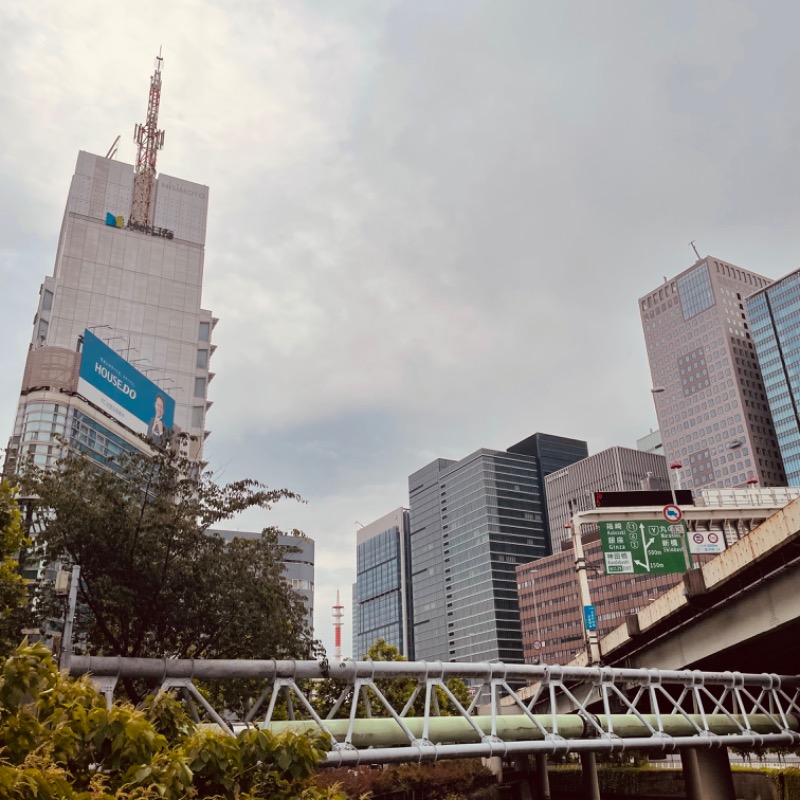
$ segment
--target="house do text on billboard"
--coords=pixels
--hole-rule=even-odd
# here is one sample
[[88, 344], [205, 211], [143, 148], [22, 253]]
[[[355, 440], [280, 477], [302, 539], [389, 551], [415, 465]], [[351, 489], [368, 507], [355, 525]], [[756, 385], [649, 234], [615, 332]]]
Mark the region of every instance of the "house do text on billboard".
[[154, 444], [163, 444], [174, 426], [175, 400], [87, 329], [84, 333], [78, 387], [80, 394], [131, 430], [144, 436]]

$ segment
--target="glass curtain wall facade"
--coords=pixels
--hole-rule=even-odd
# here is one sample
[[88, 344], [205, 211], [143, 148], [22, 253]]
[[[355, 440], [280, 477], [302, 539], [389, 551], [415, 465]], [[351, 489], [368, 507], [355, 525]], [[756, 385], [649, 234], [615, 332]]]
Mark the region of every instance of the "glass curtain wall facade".
[[[438, 460], [409, 477], [415, 653], [417, 659], [452, 661], [482, 661], [496, 659], [511, 663], [522, 663], [522, 648], [515, 568], [521, 564], [549, 553], [542, 471], [571, 463], [586, 454], [586, 443], [538, 433], [505, 452], [482, 449], [457, 462]], [[550, 445], [545, 466], [535, 454], [545, 445]]]
[[770, 285], [769, 279], [709, 256], [638, 300], [650, 367], [656, 410], [667, 461], [681, 463], [680, 476], [683, 488], [726, 487], [745, 486], [751, 478], [764, 486], [784, 486], [786, 479], [743, 298]]
[[357, 658], [365, 657], [371, 645], [380, 638], [393, 645], [410, 660], [415, 658], [409, 617], [411, 604], [411, 584], [408, 573], [409, 557], [409, 515], [407, 509], [401, 508], [358, 530], [357, 539], [357, 575], [353, 590], [353, 619], [354, 623], [353, 642], [353, 655]]
[[764, 381], [764, 385], [789, 486], [800, 487], [800, 384], [800, 270], [797, 270], [745, 300], [753, 338]]

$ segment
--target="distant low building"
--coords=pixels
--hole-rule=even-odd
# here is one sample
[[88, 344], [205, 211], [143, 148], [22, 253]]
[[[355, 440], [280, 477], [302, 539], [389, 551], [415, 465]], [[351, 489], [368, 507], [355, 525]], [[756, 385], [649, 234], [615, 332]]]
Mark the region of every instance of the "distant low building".
[[663, 442], [660, 429], [650, 430], [652, 431], [644, 436], [637, 439], [636, 445], [636, 449], [643, 452], [664, 455]]
[[[297, 552], [287, 552], [284, 556], [284, 578], [288, 585], [303, 598], [306, 608], [307, 625], [312, 634], [314, 629], [314, 591], [315, 569], [315, 543], [313, 539], [306, 537], [281, 534], [278, 537], [278, 544], [283, 547], [295, 548]], [[209, 529], [207, 533], [219, 535], [228, 542], [236, 538], [249, 539], [259, 539], [262, 534], [255, 532], [248, 532], [218, 529]]]

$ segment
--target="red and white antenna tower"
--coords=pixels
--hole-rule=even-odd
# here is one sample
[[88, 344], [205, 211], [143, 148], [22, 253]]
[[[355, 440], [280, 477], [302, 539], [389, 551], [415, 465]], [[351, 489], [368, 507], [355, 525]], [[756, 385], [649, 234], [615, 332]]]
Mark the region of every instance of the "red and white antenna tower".
[[138, 146], [134, 180], [133, 195], [130, 222], [146, 225], [150, 224], [150, 209], [156, 173], [157, 152], [164, 146], [164, 131], [158, 130], [158, 119], [161, 91], [161, 68], [163, 60], [160, 50], [156, 60], [155, 71], [151, 77], [146, 123], [135, 125], [133, 141]]
[[334, 632], [335, 658], [341, 659], [342, 655], [341, 644], [341, 639], [344, 614], [344, 608], [340, 601], [339, 589], [337, 591], [336, 603], [332, 606], [332, 613]]

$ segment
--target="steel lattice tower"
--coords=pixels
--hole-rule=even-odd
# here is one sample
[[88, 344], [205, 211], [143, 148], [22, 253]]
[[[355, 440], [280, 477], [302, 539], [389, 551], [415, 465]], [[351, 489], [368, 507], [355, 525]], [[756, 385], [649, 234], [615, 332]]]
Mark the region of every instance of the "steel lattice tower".
[[150, 210], [156, 173], [157, 152], [163, 148], [165, 133], [158, 129], [158, 119], [161, 91], [161, 70], [163, 59], [160, 54], [156, 59], [155, 71], [151, 77], [147, 114], [145, 124], [136, 124], [134, 131], [133, 142], [138, 145], [134, 182], [132, 207], [129, 222], [145, 225], [151, 224]]
[[344, 608], [340, 601], [340, 597], [339, 590], [337, 590], [336, 603], [332, 608], [333, 625], [334, 629], [335, 645], [335, 658], [341, 658], [341, 643], [343, 622], [344, 612]]

